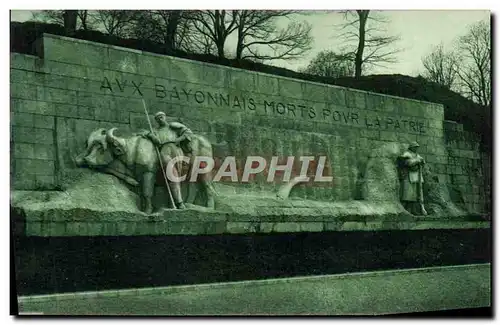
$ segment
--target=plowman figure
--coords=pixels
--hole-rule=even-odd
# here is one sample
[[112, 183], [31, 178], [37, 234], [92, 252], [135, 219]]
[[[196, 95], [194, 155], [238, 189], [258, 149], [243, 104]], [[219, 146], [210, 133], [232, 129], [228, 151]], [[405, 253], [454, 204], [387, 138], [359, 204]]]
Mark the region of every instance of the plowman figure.
[[[167, 123], [167, 115], [163, 112], [159, 112], [155, 114], [155, 119], [158, 125], [154, 133], [150, 132], [145, 134], [159, 149], [164, 170], [170, 160], [177, 156], [182, 156], [183, 151], [187, 156], [192, 152], [191, 143], [193, 133], [188, 127], [178, 122]], [[170, 190], [171, 188], [173, 198], [177, 207], [182, 209], [185, 208], [182, 198], [180, 183], [176, 182], [170, 182]], [[179, 169], [173, 171], [179, 173]], [[175, 144], [177, 146], [172, 146], [171, 144]], [[180, 175], [174, 175], [178, 177]]]
[[412, 142], [409, 146], [408, 150], [403, 153], [399, 158], [399, 164], [400, 173], [399, 173], [401, 184], [401, 200], [404, 207], [407, 211], [415, 215], [428, 215], [424, 207], [423, 190], [423, 185], [424, 181], [423, 176], [423, 167], [425, 163], [424, 158], [417, 153], [419, 146], [418, 142]]

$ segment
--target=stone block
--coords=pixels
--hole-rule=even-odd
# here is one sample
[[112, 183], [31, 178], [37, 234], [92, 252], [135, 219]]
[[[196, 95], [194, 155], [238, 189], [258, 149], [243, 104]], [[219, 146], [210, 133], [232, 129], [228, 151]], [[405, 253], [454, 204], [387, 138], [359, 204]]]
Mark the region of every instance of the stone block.
[[331, 221], [327, 222], [324, 222], [324, 230], [327, 231], [338, 231], [342, 229], [343, 222], [339, 221]]
[[273, 232], [299, 232], [300, 230], [300, 223], [294, 222], [277, 222], [279, 223], [275, 223], [273, 227]]
[[226, 222], [224, 221], [212, 221], [210, 222], [205, 222], [205, 231], [204, 233], [209, 235], [212, 234], [218, 234], [225, 233], [226, 231]]
[[34, 71], [30, 71], [15, 69], [10, 69], [10, 82], [13, 83], [23, 83], [30, 84], [34, 85], [43, 83], [46, 74]]
[[167, 222], [168, 226], [168, 233], [174, 235], [190, 235], [190, 234], [194, 235], [205, 234], [206, 230], [206, 227], [204, 223], [196, 222]]
[[67, 90], [82, 91], [86, 91], [88, 88], [91, 81], [86, 78], [80, 78], [61, 75], [45, 74], [43, 76], [43, 85], [50, 88], [54, 88]]
[[229, 233], [250, 233], [257, 232], [258, 224], [250, 222], [228, 222], [226, 227], [226, 231]]
[[138, 73], [138, 53], [131, 51], [125, 50], [121, 50], [117, 48], [113, 48], [109, 47], [108, 50], [108, 55], [109, 61], [108, 66], [110, 70], [121, 71], [131, 73]]
[[19, 126], [24, 127], [34, 127], [34, 114], [30, 113], [13, 112], [11, 115], [12, 117], [11, 121], [11, 125]]
[[373, 110], [393, 114], [397, 114], [397, 100], [392, 97], [371, 93], [366, 93], [366, 109]]
[[109, 48], [89, 43], [82, 43], [80, 42], [76, 44], [70, 41], [57, 38], [52, 38], [44, 37], [44, 59], [49, 60], [73, 64], [77, 64], [83, 66], [89, 66], [103, 68], [107, 67], [108, 57], [107, 52]]
[[87, 67], [83, 66], [67, 63], [45, 60], [46, 71], [52, 75], [58, 75], [71, 77], [78, 78], [87, 78]]
[[268, 233], [273, 232], [274, 224], [275, 223], [267, 222], [261, 222], [260, 225], [260, 232], [264, 233]]
[[83, 106], [78, 106], [77, 109], [77, 114], [78, 118], [89, 119], [95, 119], [95, 108], [91, 107]]
[[[174, 79], [181, 82], [185, 82], [194, 83], [198, 84], [204, 82], [202, 81], [203, 73], [203, 65], [189, 62], [188, 61], [176, 59], [172, 58], [169, 63], [170, 71], [168, 77], [170, 79]], [[167, 76], [161, 76], [164, 78]]]
[[364, 228], [364, 222], [352, 221], [347, 221], [342, 223], [341, 230], [344, 231], [352, 231], [363, 230]]
[[346, 105], [348, 108], [367, 109], [366, 94], [366, 92], [353, 90], [346, 90], [345, 95], [346, 101]]
[[244, 91], [252, 93], [256, 92], [257, 88], [257, 74], [253, 72], [237, 69], [228, 69], [226, 77], [227, 87], [239, 91]]
[[39, 86], [37, 88], [37, 100], [47, 102], [59, 103], [72, 104], [77, 105], [77, 95], [76, 91], [72, 90], [68, 90], [62, 89]]
[[46, 115], [54, 115], [55, 113], [54, 105], [51, 103], [33, 100], [17, 99], [11, 99], [11, 111], [23, 113], [45, 114]]
[[91, 67], [86, 66], [88, 67], [85, 67], [86, 73], [84, 79], [90, 81], [97, 81], [101, 83], [102, 83], [103, 79], [105, 75], [105, 71], [110, 71], [101, 68]]
[[279, 95], [286, 98], [303, 99], [302, 94], [302, 83], [298, 81], [292, 80], [293, 79], [278, 78], [278, 91]]
[[26, 223], [26, 236], [40, 236], [42, 227], [41, 222], [37, 222], [31, 221]]
[[323, 222], [301, 222], [300, 225], [300, 231], [305, 232], [320, 232], [324, 230], [324, 226]]
[[408, 100], [403, 100], [399, 103], [398, 108], [398, 112], [401, 116], [410, 117], [416, 117], [425, 118], [426, 116], [424, 108], [423, 109], [424, 105], [420, 102], [418, 101]]
[[[313, 83], [302, 82], [302, 98], [307, 101], [319, 102], [323, 102], [327, 101], [327, 87], [324, 85]], [[328, 97], [330, 97], [330, 93], [328, 91]]]
[[160, 77], [162, 75], [167, 76], [169, 75], [169, 71], [165, 71], [161, 72], [158, 74], [158, 67], [163, 65], [162, 64], [162, 59], [158, 56], [156, 56], [148, 54], [144, 54], [139, 57], [138, 62], [138, 74], [142, 75], [151, 76], [157, 76], [157, 73]]
[[33, 85], [24, 83], [11, 83], [10, 86], [10, 97], [13, 98], [19, 99], [36, 100], [37, 98], [37, 87]]
[[31, 71], [35, 70], [35, 60], [38, 58], [35, 56], [12, 52], [10, 54], [10, 67], [13, 68], [22, 69]]
[[11, 129], [11, 140], [12, 140], [16, 143], [22, 142], [25, 143], [34, 143], [33, 139], [34, 129], [35, 128], [28, 127], [12, 126]]
[[54, 175], [47, 175], [39, 174], [41, 175], [36, 174], [35, 177], [35, 187], [39, 189], [51, 190], [55, 189], [56, 185], [56, 179]]
[[13, 143], [13, 153], [15, 158], [23, 158], [32, 159], [36, 158], [35, 151], [35, 145], [30, 143]]
[[37, 144], [35, 145], [34, 146], [34, 155], [36, 159], [45, 160], [55, 160], [55, 149], [53, 145], [52, 144], [48, 145], [41, 144]]
[[396, 132], [384, 131], [380, 131], [380, 140], [384, 141], [397, 142], [403, 142], [399, 136]]
[[362, 138], [373, 139], [380, 139], [381, 135], [381, 131], [377, 130], [362, 129], [361, 131], [360, 129], [360, 135]]
[[101, 121], [113, 122], [124, 123], [129, 123], [130, 121], [130, 114], [128, 111], [114, 110], [113, 110], [109, 108], [95, 108], [94, 112], [95, 116], [95, 119]]
[[428, 119], [428, 127], [432, 128], [437, 129], [443, 130], [444, 129], [443, 125], [443, 121], [442, 120], [432, 119]]
[[262, 94], [277, 96], [279, 93], [278, 79], [274, 76], [261, 73], [256, 73], [255, 76], [256, 88], [256, 92]]
[[20, 173], [24, 174], [41, 175], [46, 175], [50, 176], [55, 174], [54, 161], [34, 159], [16, 159], [16, 174]]
[[444, 109], [443, 105], [439, 104], [424, 104], [423, 111], [424, 109], [424, 114], [426, 118], [433, 119], [439, 121], [443, 121], [444, 119]]
[[325, 91], [325, 99], [328, 104], [330, 104], [341, 107], [346, 107], [346, 95], [345, 95], [347, 90], [345, 88], [332, 86], [331, 85], [327, 85]]
[[79, 117], [78, 112], [78, 107], [76, 104], [72, 104], [54, 103], [53, 106], [54, 106], [55, 116], [66, 117], [77, 118]]
[[[109, 108], [111, 109], [129, 112], [136, 112], [144, 117], [144, 107], [142, 102], [140, 99], [117, 97], [104, 97], [109, 102], [110, 106]], [[168, 114], [166, 107], [171, 107], [163, 102], [146, 100], [146, 108], [153, 117], [155, 112], [161, 110]]]
[[46, 115], [35, 114], [34, 117], [34, 126], [35, 128], [46, 129], [54, 129], [55, 125], [55, 118], [54, 116]]
[[[89, 235], [88, 228], [88, 223], [86, 222], [78, 222], [72, 221], [66, 223], [65, 235], [68, 236], [85, 236]], [[102, 232], [101, 231], [100, 235], [109, 235]]]
[[23, 177], [11, 177], [11, 185], [12, 189], [19, 190], [34, 190], [35, 188], [35, 176], [33, 175], [26, 175]]

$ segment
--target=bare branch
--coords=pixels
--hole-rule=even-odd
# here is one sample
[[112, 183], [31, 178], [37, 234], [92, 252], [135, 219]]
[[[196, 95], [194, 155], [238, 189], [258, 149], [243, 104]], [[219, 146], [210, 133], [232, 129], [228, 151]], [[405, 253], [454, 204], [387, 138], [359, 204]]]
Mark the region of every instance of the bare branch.
[[384, 26], [389, 23], [389, 20], [377, 11], [361, 10], [353, 11], [342, 11], [345, 22], [338, 27], [340, 33], [339, 37], [347, 46], [342, 49], [342, 53], [354, 53], [353, 59], [355, 66], [355, 77], [361, 76], [363, 69], [367, 70], [371, 66], [381, 66], [382, 63], [397, 63], [396, 56], [401, 50], [393, 47], [394, 43], [400, 40], [398, 36], [388, 35]]

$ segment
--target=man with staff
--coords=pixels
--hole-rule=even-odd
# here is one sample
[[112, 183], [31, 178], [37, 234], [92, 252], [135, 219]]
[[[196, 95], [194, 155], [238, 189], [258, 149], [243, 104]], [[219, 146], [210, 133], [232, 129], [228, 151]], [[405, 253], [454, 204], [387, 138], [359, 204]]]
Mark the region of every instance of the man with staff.
[[418, 142], [412, 142], [409, 146], [408, 150], [403, 153], [399, 158], [399, 162], [401, 187], [401, 200], [404, 207], [407, 211], [415, 215], [428, 215], [424, 207], [423, 188], [424, 179], [423, 178], [423, 167], [425, 163], [424, 158], [417, 153], [419, 146]]

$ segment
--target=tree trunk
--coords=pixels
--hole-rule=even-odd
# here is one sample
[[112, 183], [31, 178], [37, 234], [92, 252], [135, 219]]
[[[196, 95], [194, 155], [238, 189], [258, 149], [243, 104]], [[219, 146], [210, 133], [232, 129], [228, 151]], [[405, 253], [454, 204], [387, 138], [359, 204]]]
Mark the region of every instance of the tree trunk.
[[181, 16], [181, 11], [179, 10], [172, 10], [170, 13], [168, 22], [167, 26], [166, 37], [166, 46], [167, 50], [173, 50], [176, 48], [175, 39], [177, 32], [177, 28], [179, 24]]
[[236, 59], [240, 60], [242, 58], [243, 48], [243, 43], [245, 36], [243, 31], [245, 26], [245, 19], [247, 12], [246, 10], [242, 10], [239, 14], [239, 22], [238, 27], [237, 42], [236, 55]]
[[358, 47], [356, 52], [355, 61], [355, 78], [359, 78], [362, 74], [363, 54], [364, 49], [365, 45], [366, 23], [368, 17], [369, 11], [367, 10], [357, 10], [359, 18], [359, 40]]
[[225, 25], [224, 27], [225, 10], [220, 11], [216, 9], [215, 14], [215, 24], [214, 29], [216, 38], [215, 41], [218, 53], [219, 58], [223, 58], [225, 57], [224, 48], [225, 40], [224, 29]]
[[87, 19], [88, 21], [88, 10], [82, 10], [78, 12], [78, 17], [80, 18], [82, 29], [86, 31], [88, 30]]
[[66, 35], [72, 36], [75, 34], [76, 30], [77, 20], [78, 14], [78, 10], [65, 10], [63, 15], [64, 21], [64, 27]]

